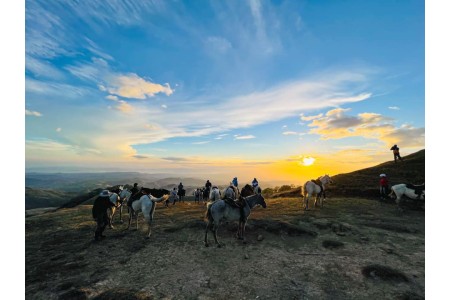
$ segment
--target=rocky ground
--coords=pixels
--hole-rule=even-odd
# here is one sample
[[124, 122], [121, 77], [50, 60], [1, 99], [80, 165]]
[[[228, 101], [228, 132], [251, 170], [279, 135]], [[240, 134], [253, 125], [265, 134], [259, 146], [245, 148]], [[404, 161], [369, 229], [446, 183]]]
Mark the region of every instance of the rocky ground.
[[266, 199], [267, 208], [258, 207], [253, 210], [247, 228], [247, 245], [234, 238], [236, 223], [224, 224], [219, 228], [219, 239], [225, 246], [221, 248], [203, 246], [205, 206], [188, 202], [165, 208], [158, 203], [151, 239], [145, 239], [146, 225], [141, 216], [139, 230], [126, 230], [126, 224], [115, 223], [115, 229], [105, 231], [106, 238], [98, 243], [93, 241], [94, 222], [91, 215], [91, 206], [87, 205], [30, 215], [26, 219], [26, 299], [423, 299], [425, 291], [425, 217], [423, 211], [408, 209], [400, 215], [395, 205], [359, 198], [336, 198], [328, 200], [323, 208], [316, 208], [306, 212], [302, 210], [299, 198]]

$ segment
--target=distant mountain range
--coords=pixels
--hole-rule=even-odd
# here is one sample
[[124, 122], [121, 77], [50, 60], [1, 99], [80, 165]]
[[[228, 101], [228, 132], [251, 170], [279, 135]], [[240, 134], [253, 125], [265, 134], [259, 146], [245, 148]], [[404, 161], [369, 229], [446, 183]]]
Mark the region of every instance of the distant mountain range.
[[[58, 207], [68, 203], [83, 203], [97, 194], [103, 189], [113, 186], [127, 184], [131, 185], [135, 182], [145, 187], [171, 190], [183, 181], [187, 196], [191, 196], [196, 188], [204, 186], [206, 180], [191, 177], [185, 178], [171, 176], [167, 174], [149, 174], [134, 172], [109, 172], [105, 173], [27, 173], [25, 180], [26, 185], [25, 192], [25, 209], [48, 207]], [[404, 160], [396, 163], [390, 161], [371, 167], [348, 173], [333, 176], [334, 183], [329, 188], [329, 194], [339, 196], [350, 196], [373, 197], [378, 196], [379, 192], [378, 188], [379, 174], [386, 173], [390, 184], [404, 183], [421, 184], [425, 182], [425, 149], [417, 152], [404, 157]], [[300, 188], [273, 195], [280, 197], [300, 197]], [[228, 183], [212, 183], [217, 184], [223, 189]], [[260, 182], [262, 187], [268, 187], [268, 183]]]

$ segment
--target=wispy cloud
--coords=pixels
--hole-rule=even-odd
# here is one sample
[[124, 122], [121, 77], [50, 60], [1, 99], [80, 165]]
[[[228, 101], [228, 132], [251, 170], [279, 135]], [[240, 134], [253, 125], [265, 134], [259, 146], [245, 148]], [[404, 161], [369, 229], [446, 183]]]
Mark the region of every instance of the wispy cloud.
[[111, 79], [107, 88], [108, 92], [127, 98], [144, 99], [155, 96], [155, 94], [159, 93], [163, 93], [167, 95], [167, 96], [172, 95], [173, 91], [168, 83], [163, 85], [154, 83], [147, 81], [135, 74], [128, 74], [126, 75], [121, 75], [115, 76]]
[[286, 131], [281, 134], [285, 135], [296, 135], [299, 133], [292, 131]]
[[148, 159], [149, 157], [145, 155], [134, 155], [131, 157], [138, 159]]
[[135, 109], [131, 105], [124, 101], [120, 100], [119, 103], [120, 104], [114, 107], [114, 108], [121, 112], [128, 113], [132, 112]]
[[176, 162], [181, 162], [188, 161], [188, 159], [184, 157], [162, 157], [163, 160], [171, 161]]
[[26, 55], [25, 65], [26, 69], [27, 70], [32, 73], [38, 78], [62, 79], [65, 77], [64, 73], [45, 60], [41, 59], [41, 60], [35, 58], [30, 55]]
[[168, 96], [174, 92], [168, 83], [163, 85], [149, 81], [133, 73], [124, 74], [113, 71], [109, 65], [105, 60], [98, 58], [94, 58], [92, 62], [88, 63], [81, 63], [65, 67], [69, 72], [78, 77], [98, 85], [100, 90], [105, 91], [111, 94], [125, 98], [144, 99], [150, 97], [154, 97], [157, 93], [162, 93]]
[[[297, 117], [302, 111], [317, 110], [365, 100], [370, 97], [370, 93], [354, 94], [345, 90], [349, 79], [353, 90], [356, 84], [351, 80], [356, 77], [356, 83], [360, 81], [360, 76], [342, 76], [338, 74], [329, 74], [324, 77], [314, 77], [310, 79], [300, 79], [296, 81], [278, 85], [267, 90], [223, 99], [219, 102], [214, 102], [208, 105], [195, 106], [181, 101], [175, 102], [169, 116], [161, 106], [150, 105], [144, 101], [133, 102], [133, 111], [126, 102], [112, 101], [121, 105], [109, 112], [108, 118], [103, 119], [100, 127], [97, 121], [93, 120], [93, 116], [104, 114], [104, 108], [99, 107], [95, 109], [91, 108], [91, 114], [86, 116], [84, 108], [72, 108], [70, 112], [62, 112], [62, 115], [66, 113], [68, 118], [72, 115], [77, 115], [79, 126], [72, 129], [71, 134], [77, 136], [82, 135], [84, 147], [90, 148], [94, 147], [106, 156], [110, 155], [127, 157], [138, 154], [133, 145], [141, 145], [150, 144], [178, 137], [196, 137], [214, 135], [218, 139], [227, 136], [221, 132], [239, 129], [243, 129], [291, 117]], [[250, 134], [233, 137], [237, 140], [254, 139], [255, 135]], [[125, 110], [133, 116], [124, 120], [121, 115]], [[119, 144], [111, 144], [107, 137], [113, 137]], [[89, 130], [90, 135], [81, 134], [81, 130]], [[86, 126], [95, 126], [95, 130], [90, 129]], [[259, 108], [256, 110], [249, 110], [248, 107]], [[366, 120], [371, 117], [365, 116]]]
[[201, 145], [206, 144], [211, 142], [209, 141], [202, 141], [198, 142], [194, 142], [191, 144], [197, 145]]
[[253, 135], [246, 135], [240, 136], [242, 135], [237, 135], [236, 137], [235, 135], [235, 140], [244, 140], [257, 138]]
[[232, 46], [230, 42], [226, 38], [215, 36], [209, 36], [208, 38], [207, 36], [205, 43], [207, 47], [211, 49], [213, 53], [218, 53], [222, 55], [226, 53], [230, 48], [231, 50]]
[[329, 111], [322, 117], [314, 119], [308, 126], [312, 128], [309, 133], [320, 135], [322, 139], [339, 139], [349, 137], [361, 137], [369, 139], [375, 139], [382, 140], [387, 145], [396, 143], [401, 144], [405, 147], [424, 147], [424, 128], [415, 128], [409, 125], [398, 128], [394, 127], [394, 119], [375, 113], [362, 113], [355, 116], [348, 115], [349, 109], [338, 108]]
[[396, 106], [389, 106], [388, 108], [392, 110], [400, 110], [400, 108]]
[[302, 121], [311, 121], [315, 119], [321, 118], [324, 115], [321, 113], [317, 115], [310, 116], [306, 116], [302, 113], [301, 115], [300, 113], [300, 117]]
[[40, 112], [28, 110], [25, 110], [25, 115], [36, 116], [36, 117], [40, 117], [43, 115]]
[[29, 151], [37, 150], [33, 153], [40, 155], [45, 154], [50, 156], [55, 155], [55, 153], [65, 152], [78, 155], [93, 154], [97, 155], [101, 154], [101, 151], [92, 148], [88, 148], [81, 146], [72, 144], [64, 143], [49, 139], [35, 139], [33, 140], [26, 140], [26, 150]]

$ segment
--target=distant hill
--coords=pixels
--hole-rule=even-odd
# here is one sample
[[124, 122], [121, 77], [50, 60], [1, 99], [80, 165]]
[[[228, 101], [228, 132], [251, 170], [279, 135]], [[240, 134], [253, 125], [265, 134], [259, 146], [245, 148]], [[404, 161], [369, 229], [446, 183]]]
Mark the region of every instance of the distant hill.
[[367, 196], [379, 196], [379, 175], [383, 173], [386, 174], [390, 185], [402, 183], [421, 184], [425, 182], [425, 149], [404, 157], [402, 161], [396, 163], [392, 160], [375, 166], [344, 174], [339, 174], [332, 177], [334, 182], [330, 187], [330, 192], [336, 195]]
[[27, 187], [25, 189], [25, 209], [41, 208], [48, 207], [58, 207], [69, 201], [74, 197], [74, 193], [62, 191], [47, 189], [38, 189]]
[[[375, 166], [348, 173], [340, 174], [332, 176], [334, 182], [329, 186], [327, 195], [332, 196], [373, 197], [379, 197], [379, 175], [383, 173], [386, 174], [390, 185], [402, 183], [421, 184], [425, 182], [425, 149], [403, 157], [403, 161], [395, 163], [393, 160]], [[301, 193], [299, 188], [288, 191], [274, 194], [272, 197], [299, 197]]]

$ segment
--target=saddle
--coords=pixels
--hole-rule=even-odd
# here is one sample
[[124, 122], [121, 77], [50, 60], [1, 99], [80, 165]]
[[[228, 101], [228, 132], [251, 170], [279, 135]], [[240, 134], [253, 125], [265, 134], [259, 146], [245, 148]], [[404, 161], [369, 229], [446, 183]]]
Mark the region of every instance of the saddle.
[[422, 195], [422, 194], [425, 189], [425, 184], [420, 185], [406, 184], [406, 187], [410, 189], [412, 189], [416, 192], [414, 193], [419, 196]]
[[245, 207], [245, 205], [243, 197], [241, 197], [237, 200], [234, 200], [230, 198], [226, 197], [227, 198], [224, 198], [225, 203], [226, 203], [232, 207], [238, 208], [242, 209], [241, 208]]

